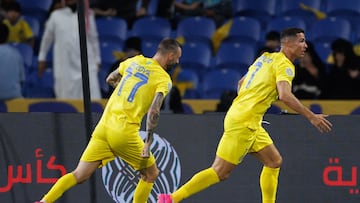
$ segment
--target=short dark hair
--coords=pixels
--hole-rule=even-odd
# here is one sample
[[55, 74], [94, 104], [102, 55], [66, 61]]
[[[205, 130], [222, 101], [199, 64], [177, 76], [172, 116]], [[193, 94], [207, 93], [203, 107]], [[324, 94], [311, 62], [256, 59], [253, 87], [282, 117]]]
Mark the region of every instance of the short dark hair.
[[141, 38], [136, 36], [131, 36], [133, 37], [128, 37], [125, 42], [125, 48], [123, 49], [128, 50], [138, 50], [136, 51], [142, 52], [142, 48], [141, 46], [142, 42]]
[[349, 41], [345, 39], [341, 38], [338, 38], [333, 41], [332, 40], [331, 47], [332, 51], [338, 53], [343, 53], [347, 55], [350, 54], [352, 54], [353, 50], [353, 44]]
[[299, 33], [304, 33], [304, 30], [300, 28], [292, 27], [294, 28], [288, 28], [284, 29], [281, 33], [281, 39], [283, 39], [287, 37], [294, 37]]
[[281, 41], [280, 40], [280, 33], [277, 31], [274, 30], [267, 32], [265, 38], [267, 40]]
[[6, 42], [8, 38], [9, 32], [9, 28], [5, 24], [0, 22], [0, 44], [2, 44]]
[[16, 11], [20, 13], [21, 13], [21, 6], [18, 2], [14, 1], [9, 3], [5, 6], [4, 10], [5, 9], [7, 11]]
[[181, 47], [180, 43], [174, 39], [170, 38], [165, 38], [160, 42], [158, 46], [157, 51], [158, 52], [162, 54], [165, 54], [171, 52], [175, 53], [177, 52], [179, 47]]

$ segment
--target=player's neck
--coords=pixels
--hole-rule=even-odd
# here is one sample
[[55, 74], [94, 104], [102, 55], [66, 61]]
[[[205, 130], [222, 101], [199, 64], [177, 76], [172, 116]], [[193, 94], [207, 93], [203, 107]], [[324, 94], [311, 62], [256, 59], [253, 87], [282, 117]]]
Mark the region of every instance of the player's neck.
[[286, 57], [287, 58], [292, 62], [294, 62], [296, 58], [296, 57], [293, 56], [290, 51], [285, 48], [282, 47], [280, 50], [280, 52], [284, 54]]
[[165, 69], [166, 67], [166, 61], [165, 63], [163, 56], [162, 58], [159, 54], [155, 54], [152, 58], [153, 60], [157, 61], [160, 66]]

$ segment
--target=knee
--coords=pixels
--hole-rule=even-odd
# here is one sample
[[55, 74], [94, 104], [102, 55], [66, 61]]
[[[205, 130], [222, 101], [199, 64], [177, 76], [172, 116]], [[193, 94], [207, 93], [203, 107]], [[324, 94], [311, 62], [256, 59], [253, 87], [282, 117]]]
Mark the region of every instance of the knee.
[[223, 181], [229, 178], [231, 173], [231, 171], [218, 170], [217, 168], [213, 168], [215, 171], [220, 181]]
[[72, 172], [77, 182], [77, 184], [81, 184], [88, 180], [90, 178], [91, 174], [84, 174], [80, 172], [75, 170], [75, 171]]
[[159, 174], [159, 172], [158, 168], [157, 168], [150, 170], [146, 170], [142, 172], [140, 172], [141, 176], [141, 177], [144, 181], [154, 183], [157, 178]]
[[268, 167], [273, 168], [280, 168], [283, 162], [283, 160], [281, 156], [280, 156], [275, 159], [270, 162], [272, 163], [269, 163]]
[[229, 172], [230, 173], [226, 173], [218, 174], [218, 176], [220, 181], [224, 181], [229, 178], [231, 173]]

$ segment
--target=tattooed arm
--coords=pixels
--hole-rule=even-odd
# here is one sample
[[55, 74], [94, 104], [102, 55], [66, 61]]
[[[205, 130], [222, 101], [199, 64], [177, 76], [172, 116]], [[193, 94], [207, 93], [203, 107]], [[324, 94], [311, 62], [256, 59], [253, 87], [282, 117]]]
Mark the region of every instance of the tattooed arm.
[[108, 75], [106, 79], [107, 84], [108, 84], [115, 88], [119, 82], [121, 78], [121, 74], [119, 72], [117, 68], [116, 70], [115, 70]]
[[147, 114], [146, 129], [146, 136], [145, 145], [141, 155], [141, 157], [148, 158], [150, 155], [150, 147], [153, 140], [153, 135], [155, 127], [159, 124], [158, 123], [160, 115], [160, 109], [162, 105], [164, 98], [163, 94], [159, 92], [155, 96], [149, 110]]

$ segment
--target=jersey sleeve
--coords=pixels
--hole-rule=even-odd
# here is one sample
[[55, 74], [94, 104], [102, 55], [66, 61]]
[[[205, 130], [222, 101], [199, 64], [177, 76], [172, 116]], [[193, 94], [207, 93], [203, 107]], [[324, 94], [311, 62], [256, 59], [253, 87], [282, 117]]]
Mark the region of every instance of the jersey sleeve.
[[123, 76], [124, 74], [125, 69], [127, 66], [127, 61], [125, 60], [126, 61], [121, 62], [118, 67], [118, 69], [117, 67], [118, 71], [120, 74], [121, 75]]
[[165, 77], [159, 82], [159, 86], [158, 84], [157, 87], [155, 91], [156, 93], [159, 92], [163, 93], [164, 96], [166, 96], [169, 92], [172, 86], [172, 85], [171, 81], [169, 77]]
[[281, 61], [281, 62], [277, 64], [276, 73], [276, 82], [282, 81], [286, 81], [289, 82], [290, 86], [292, 83], [292, 81], [295, 75], [295, 68], [293, 64], [289, 63], [286, 61]]

